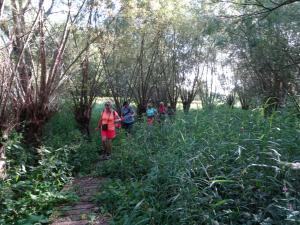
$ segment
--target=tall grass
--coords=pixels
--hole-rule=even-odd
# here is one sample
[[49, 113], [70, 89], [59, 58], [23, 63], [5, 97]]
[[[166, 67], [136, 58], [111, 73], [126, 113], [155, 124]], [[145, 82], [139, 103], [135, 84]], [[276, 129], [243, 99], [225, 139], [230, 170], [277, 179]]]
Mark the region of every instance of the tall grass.
[[220, 107], [213, 111], [193, 111], [188, 115], [178, 114], [175, 123], [164, 126], [147, 127], [144, 123], [135, 125], [135, 133], [132, 138], [127, 140], [123, 137], [119, 137], [115, 146], [112, 160], [99, 164], [95, 174], [112, 178], [98, 195], [97, 199], [103, 210], [113, 215], [112, 224], [241, 224], [300, 224], [299, 204], [299, 193], [300, 187], [299, 170], [292, 168], [293, 163], [299, 161], [300, 131], [299, 118], [287, 113], [277, 113], [268, 118], [263, 117], [259, 110], [249, 111], [244, 111], [237, 109], [228, 109]]
[[[77, 128], [70, 106], [66, 106], [52, 118], [45, 128], [43, 146], [39, 149], [40, 159], [38, 166], [30, 165], [30, 154], [20, 142], [22, 137], [18, 135], [13, 135], [7, 145], [7, 153], [9, 169], [9, 179], [0, 183], [0, 224], [24, 224], [47, 223], [53, 208], [62, 201], [66, 201], [74, 196], [61, 194], [60, 191], [64, 184], [74, 175], [92, 174], [109, 178], [107, 183], [98, 194], [97, 200], [102, 211], [112, 215], [112, 224], [222, 224], [284, 224], [291, 225], [300, 223], [299, 208], [299, 161], [300, 131], [299, 118], [287, 112], [274, 114], [266, 119], [259, 110], [243, 111], [236, 109], [217, 108], [213, 111], [195, 110], [188, 115], [178, 112], [176, 119], [172, 124], [169, 120], [164, 126], [157, 125], [148, 128], [145, 121], [135, 123], [134, 134], [128, 139], [122, 130], [118, 130], [118, 135], [113, 144], [113, 155], [110, 161], [98, 161], [101, 147], [99, 132], [93, 132], [90, 139], [83, 137]], [[103, 106], [97, 104], [94, 108], [90, 129], [96, 127]]]
[[[78, 127], [75, 120], [73, 115], [72, 108], [67, 104], [60, 112], [55, 115], [45, 128], [45, 142], [44, 140], [45, 145], [54, 148], [59, 148], [63, 146], [67, 146], [72, 149], [72, 153], [69, 156], [68, 163], [73, 167], [72, 171], [74, 175], [89, 174], [93, 170], [93, 166], [99, 159], [99, 155], [101, 146], [98, 133], [92, 132], [92, 136], [89, 138], [83, 136]], [[97, 105], [94, 107], [93, 116], [91, 123], [91, 129], [92, 131], [96, 123], [99, 112], [103, 106], [101, 105]]]

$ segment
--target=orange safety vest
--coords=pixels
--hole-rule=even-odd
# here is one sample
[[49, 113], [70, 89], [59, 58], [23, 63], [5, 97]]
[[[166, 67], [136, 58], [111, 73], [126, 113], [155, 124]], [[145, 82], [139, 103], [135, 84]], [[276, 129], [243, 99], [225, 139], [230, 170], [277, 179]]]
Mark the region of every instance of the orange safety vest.
[[102, 112], [101, 119], [101, 124], [104, 125], [102, 124], [107, 124], [108, 126], [108, 130], [115, 130], [115, 120], [118, 116], [117, 112], [113, 110], [114, 111], [108, 112], [105, 110]]

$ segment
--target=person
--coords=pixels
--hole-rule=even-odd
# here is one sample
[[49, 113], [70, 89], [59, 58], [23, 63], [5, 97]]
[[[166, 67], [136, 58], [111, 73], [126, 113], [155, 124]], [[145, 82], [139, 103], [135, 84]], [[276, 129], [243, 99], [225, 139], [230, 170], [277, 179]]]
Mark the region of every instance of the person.
[[122, 126], [126, 132], [126, 136], [127, 135], [131, 134], [133, 123], [134, 125], [134, 119], [135, 113], [131, 106], [130, 105], [126, 100], [123, 104], [123, 108], [122, 106], [121, 110]]
[[167, 109], [167, 114], [170, 121], [173, 122], [174, 120], [175, 112], [173, 108], [168, 104]]
[[152, 103], [148, 103], [147, 110], [146, 109], [147, 120], [147, 124], [151, 126], [152, 124], [153, 126], [155, 116], [157, 115], [157, 110], [154, 108]]
[[164, 122], [166, 118], [167, 110], [166, 105], [165, 107], [164, 102], [160, 102], [158, 111], [159, 117], [159, 121], [160, 123]]
[[103, 149], [104, 159], [106, 159], [111, 155], [112, 149], [112, 141], [116, 136], [115, 124], [120, 122], [121, 120], [117, 112], [112, 109], [112, 104], [109, 100], [105, 103], [105, 107], [101, 115], [96, 130], [101, 130], [101, 137]]

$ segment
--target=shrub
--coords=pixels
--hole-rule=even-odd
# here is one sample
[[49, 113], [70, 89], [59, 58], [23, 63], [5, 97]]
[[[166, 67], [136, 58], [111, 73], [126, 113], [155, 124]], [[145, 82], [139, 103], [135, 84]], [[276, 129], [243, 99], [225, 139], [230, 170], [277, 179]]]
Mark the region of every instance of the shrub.
[[299, 175], [299, 171], [292, 168], [293, 163], [300, 160], [297, 150], [300, 145], [299, 126], [299, 120], [294, 116], [288, 113], [274, 114], [267, 119], [258, 111], [246, 111], [234, 109], [219, 108], [213, 111], [194, 111], [187, 115], [178, 114], [174, 124], [166, 127], [153, 127], [149, 130], [144, 125], [136, 125], [136, 133], [133, 138], [116, 147], [112, 160], [98, 167], [97, 174], [113, 177], [102, 189], [97, 198], [99, 203], [112, 215], [112, 224], [296, 224], [300, 222], [299, 206], [299, 180], [295, 178]]
[[53, 206], [63, 201], [67, 201], [71, 196], [60, 193], [62, 186], [68, 181], [71, 174], [72, 167], [67, 162], [67, 158], [72, 150], [66, 147], [61, 148], [54, 150], [50, 148], [42, 147], [38, 149], [40, 156], [39, 165], [33, 166], [27, 163], [31, 161], [26, 159], [31, 157], [27, 150], [22, 147], [17, 136], [11, 138], [6, 148], [7, 150], [7, 157], [9, 158], [8, 179], [1, 182], [0, 195], [0, 207], [1, 211], [0, 218], [0, 224], [34, 224], [37, 222], [46, 223], [49, 215], [51, 214]]

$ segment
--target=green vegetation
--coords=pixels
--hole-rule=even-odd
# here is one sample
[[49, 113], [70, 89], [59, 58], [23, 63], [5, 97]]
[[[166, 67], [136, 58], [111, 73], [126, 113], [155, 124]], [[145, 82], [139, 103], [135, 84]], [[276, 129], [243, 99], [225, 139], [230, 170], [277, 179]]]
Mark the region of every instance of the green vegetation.
[[[299, 175], [300, 55], [300, 0], [216, 0], [210, 1], [188, 0], [115, 0], [110, 1], [2, 0], [0, 6], [0, 224], [47, 224], [54, 206], [66, 201], [77, 201], [74, 193], [62, 193], [61, 188], [75, 176], [93, 175], [107, 177], [109, 180], [96, 199], [101, 207], [101, 212], [112, 214], [112, 224], [188, 224], [233, 224], [276, 224], [281, 225], [300, 224]], [[104, 162], [99, 160], [101, 144], [99, 132], [94, 132], [102, 107], [98, 102], [105, 99], [113, 100], [115, 110], [120, 113], [123, 102], [127, 101], [136, 107], [137, 118], [141, 120], [135, 124], [135, 134], [128, 139], [122, 130], [115, 139], [112, 159]], [[177, 110], [176, 120], [148, 128], [142, 118], [150, 102], [157, 108], [161, 101], [167, 106], [169, 114]], [[110, 150], [110, 139], [106, 145]], [[235, 109], [238, 104], [242, 109]]]
[[7, 146], [7, 156], [9, 159], [8, 179], [0, 182], [0, 208], [1, 212], [0, 217], [0, 224], [34, 224], [38, 222], [46, 224], [48, 216], [52, 213], [52, 207], [56, 204], [73, 198], [72, 194], [61, 194], [60, 191], [64, 183], [66, 183], [71, 175], [72, 166], [67, 163], [67, 159], [72, 152], [71, 148], [66, 146], [56, 149], [55, 150], [49, 147], [42, 147], [38, 149], [40, 155], [40, 159], [38, 165], [32, 166], [30, 162], [32, 156], [26, 152], [26, 151], [19, 142], [19, 138], [15, 135]]
[[[1, 201], [0, 207], [1, 211], [0, 224], [22, 224], [47, 223], [54, 207], [63, 202], [76, 200], [74, 193], [60, 193], [61, 188], [73, 175], [90, 174], [109, 178], [107, 182], [101, 189], [96, 198], [103, 213], [112, 214], [111, 224], [298, 224], [300, 220], [299, 209], [299, 171], [296, 167], [299, 160], [300, 133], [299, 118], [294, 114], [283, 111], [275, 113], [270, 117], [264, 117], [262, 110], [245, 111], [238, 109], [230, 109], [223, 106], [210, 110], [193, 110], [186, 115], [179, 111], [173, 124], [169, 121], [162, 126], [147, 127], [145, 122], [141, 121], [135, 124], [135, 133], [128, 140], [122, 130], [114, 142], [113, 156], [111, 160], [99, 162], [100, 140], [98, 132], [93, 132], [90, 139], [83, 138], [74, 120], [70, 118], [70, 108], [68, 104], [45, 125], [44, 145], [38, 149], [40, 159], [38, 165], [32, 166], [30, 151], [25, 151], [19, 135], [13, 134], [7, 144], [7, 156], [9, 160], [9, 178], [1, 183], [0, 197]], [[92, 116], [92, 127], [96, 126], [102, 105], [95, 105]]]
[[38, 164], [34, 166], [32, 160], [34, 156], [33, 150], [26, 148], [21, 142], [22, 136], [15, 134], [12, 135], [6, 145], [8, 162], [8, 179], [0, 182], [0, 224], [10, 224], [31, 225], [37, 223], [47, 224], [54, 207], [61, 203], [68, 201], [76, 201], [77, 197], [72, 193], [62, 193], [61, 190], [64, 184], [68, 182], [73, 175], [81, 173], [89, 173], [91, 170], [91, 164], [96, 162], [100, 149], [99, 144], [96, 140], [97, 137], [92, 141], [84, 139], [76, 125], [75, 120], [70, 116], [71, 110], [68, 104], [50, 120], [45, 127], [43, 145], [38, 149], [39, 157]]
[[96, 198], [103, 210], [112, 214], [112, 224], [299, 224], [300, 219], [299, 208], [299, 170], [292, 169], [289, 163], [299, 161], [300, 132], [299, 119], [294, 115], [283, 113], [274, 114], [269, 118], [265, 118], [259, 110], [247, 111], [236, 109], [219, 108], [213, 111], [193, 111], [188, 115], [179, 115], [175, 123], [165, 127], [155, 127], [151, 129], [142, 125], [138, 125], [134, 137], [118, 145], [111, 160], [99, 165], [95, 174], [111, 178]]

